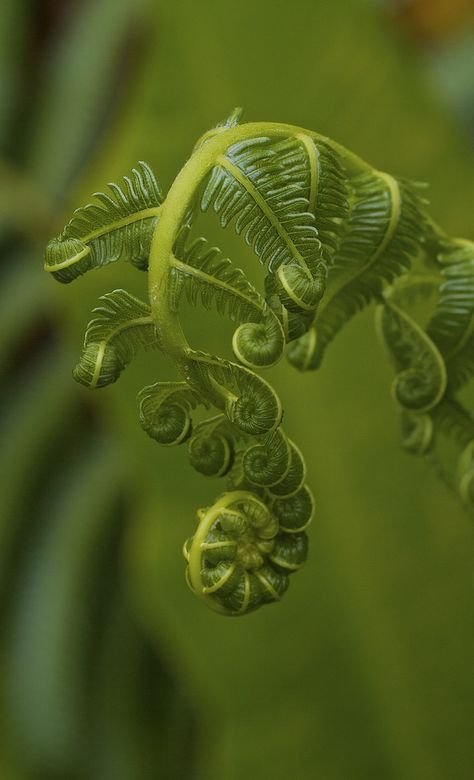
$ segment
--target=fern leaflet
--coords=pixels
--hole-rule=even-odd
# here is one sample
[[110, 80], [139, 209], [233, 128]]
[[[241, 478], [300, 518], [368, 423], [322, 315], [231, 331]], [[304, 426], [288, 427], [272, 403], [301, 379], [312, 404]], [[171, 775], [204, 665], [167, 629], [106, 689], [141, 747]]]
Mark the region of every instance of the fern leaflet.
[[116, 290], [106, 294], [100, 298], [103, 305], [92, 311], [96, 316], [87, 327], [82, 355], [73, 373], [75, 379], [82, 384], [94, 388], [102, 387], [116, 381], [122, 371], [130, 362], [140, 347], [148, 348], [157, 346], [157, 334], [151, 315], [149, 306], [123, 290]]
[[68, 283], [87, 271], [121, 259], [127, 260], [140, 270], [146, 270], [150, 245], [163, 197], [153, 173], [146, 163], [140, 162], [138, 168], [133, 169], [130, 177], [123, 177], [123, 186], [110, 182], [108, 193], [96, 192], [93, 196], [99, 201], [77, 209], [59, 237], [49, 242], [46, 252], [45, 269], [61, 282]]

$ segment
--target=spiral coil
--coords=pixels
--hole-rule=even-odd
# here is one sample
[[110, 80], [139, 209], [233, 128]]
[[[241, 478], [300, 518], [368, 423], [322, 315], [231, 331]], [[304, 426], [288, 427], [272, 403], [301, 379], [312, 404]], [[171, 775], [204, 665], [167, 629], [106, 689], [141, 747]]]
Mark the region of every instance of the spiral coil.
[[[119, 289], [103, 297], [86, 332], [84, 348], [73, 377], [89, 387], [102, 387], [115, 381], [140, 349], [157, 348], [173, 361], [181, 380], [147, 385], [138, 395], [140, 424], [152, 439], [167, 446], [186, 443], [191, 466], [203, 476], [227, 479], [229, 488], [211, 506], [198, 511], [198, 528], [184, 546], [187, 581], [194, 593], [215, 611], [225, 615], [242, 615], [281, 598], [288, 588], [290, 575], [301, 567], [308, 554], [306, 530], [314, 515], [314, 498], [307, 483], [304, 456], [282, 429], [283, 406], [272, 385], [255, 372], [278, 363], [287, 348], [287, 361], [301, 372], [318, 368], [331, 341], [356, 312], [377, 301], [376, 329], [396, 371], [391, 392], [400, 413], [403, 448], [426, 458], [471, 510], [474, 506], [474, 423], [455, 395], [474, 373], [474, 243], [446, 236], [429, 218], [419, 185], [380, 172], [337, 143], [302, 128], [273, 123], [239, 124], [240, 111], [234, 111], [220, 129], [205, 133], [164, 198], [150, 168], [144, 162], [106, 193], [96, 193], [96, 202], [75, 212], [61, 234], [47, 243], [45, 269], [66, 284], [88, 271], [123, 258], [149, 274], [149, 304]], [[219, 249], [192, 235], [198, 211], [213, 210], [224, 230], [230, 227], [250, 246], [264, 270], [264, 290], [261, 294]], [[191, 306], [215, 310], [235, 323], [231, 347], [235, 360], [198, 351], [188, 344], [179, 318], [183, 299]], [[434, 301], [427, 322], [417, 312], [416, 302], [425, 296]], [[426, 274], [409, 271], [414, 257], [426, 261]], [[193, 421], [202, 410], [214, 409], [212, 417]]]
[[186, 577], [190, 588], [213, 609], [225, 615], [238, 616], [255, 610], [265, 604], [279, 601], [288, 588], [290, 575], [299, 569], [306, 560], [308, 544], [305, 532], [292, 532], [283, 528], [269, 508], [253, 494], [245, 491], [226, 492], [210, 509], [198, 511], [198, 527], [194, 535], [185, 542], [183, 552], [187, 562]]

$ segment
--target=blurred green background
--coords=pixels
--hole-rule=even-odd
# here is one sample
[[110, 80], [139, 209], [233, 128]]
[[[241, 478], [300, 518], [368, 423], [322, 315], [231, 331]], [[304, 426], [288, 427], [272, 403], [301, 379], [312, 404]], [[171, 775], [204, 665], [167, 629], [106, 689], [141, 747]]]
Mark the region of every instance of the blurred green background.
[[[295, 123], [334, 137], [382, 170], [429, 183], [433, 215], [451, 233], [473, 238], [473, 2], [390, 2], [302, 0], [179, 0], [2, 0], [0, 7], [0, 369], [2, 377], [0, 416], [0, 777], [4, 780], [237, 780], [267, 776], [275, 780], [469, 780], [474, 770], [473, 713], [472, 528], [456, 501], [425, 466], [399, 449], [396, 414], [388, 392], [392, 374], [373, 332], [372, 310], [358, 316], [335, 342], [320, 373], [299, 376], [283, 363], [271, 372], [286, 409], [285, 426], [306, 455], [318, 513], [310, 530], [311, 556], [281, 604], [233, 621], [209, 612], [191, 596], [184, 581], [181, 544], [194, 528], [194, 512], [220, 492], [221, 485], [191, 472], [184, 451], [157, 447], [138, 427], [135, 394], [143, 384], [170, 377], [168, 364], [153, 354], [139, 358], [116, 386], [92, 393], [74, 384], [71, 376], [89, 314], [99, 295], [120, 285], [142, 296], [147, 279], [125, 266], [112, 267], [62, 288], [42, 272], [43, 247], [78, 205], [144, 158], [166, 190], [200, 135], [242, 104], [246, 119]], [[208, 235], [248, 268], [252, 255], [209, 220]], [[209, 344], [215, 322], [196, 316], [193, 341]]]

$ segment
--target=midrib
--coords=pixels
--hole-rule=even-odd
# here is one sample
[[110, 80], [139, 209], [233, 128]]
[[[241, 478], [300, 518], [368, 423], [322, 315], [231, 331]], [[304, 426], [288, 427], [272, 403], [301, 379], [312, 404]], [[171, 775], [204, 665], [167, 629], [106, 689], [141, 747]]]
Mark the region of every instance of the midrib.
[[288, 249], [292, 257], [298, 260], [302, 267], [307, 268], [306, 262], [298, 250], [285, 229], [258, 190], [242, 171], [224, 155], [220, 155], [216, 160], [216, 164], [221, 166], [229, 172], [235, 180], [239, 182], [258, 206], [270, 223]]
[[[378, 171], [376, 174], [386, 182], [390, 195], [390, 214], [387, 226], [379, 244], [365, 264], [354, 273], [331, 293], [326, 293], [323, 297], [320, 309], [320, 315], [323, 315], [334, 300], [343, 290], [350, 287], [359, 278], [374, 266], [383, 253], [393, 237], [399, 220], [401, 205], [401, 200], [398, 182], [392, 176]], [[337, 255], [334, 260], [337, 262]], [[346, 237], [350, 238], [350, 234]]]
[[229, 285], [225, 282], [181, 261], [174, 257], [170, 261], [170, 266], [174, 268], [185, 275], [191, 276], [208, 284], [226, 291], [231, 295], [237, 297], [261, 313], [264, 307], [263, 302], [259, 305], [258, 303], [241, 291]]

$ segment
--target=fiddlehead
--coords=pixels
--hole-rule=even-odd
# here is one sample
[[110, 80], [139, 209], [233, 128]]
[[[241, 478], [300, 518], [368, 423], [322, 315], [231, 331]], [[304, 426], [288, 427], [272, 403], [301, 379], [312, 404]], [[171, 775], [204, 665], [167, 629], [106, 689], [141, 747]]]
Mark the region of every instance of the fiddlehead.
[[207, 241], [201, 237], [187, 244], [190, 228], [187, 224], [179, 234], [170, 263], [171, 268], [169, 282], [171, 310], [178, 312], [183, 291], [189, 303], [195, 306], [200, 303], [204, 308], [209, 309], [214, 305], [218, 312], [223, 315], [227, 314], [231, 319], [242, 323], [235, 331], [232, 342], [233, 351], [239, 361], [250, 368], [268, 366], [278, 361], [282, 354], [285, 342], [282, 328], [276, 316], [268, 307], [264, 299], [247, 279], [241, 270], [234, 267], [229, 258], [223, 258], [218, 247], [209, 247]]
[[302, 532], [295, 532], [284, 529], [268, 506], [251, 493], [243, 491], [234, 491], [225, 494], [210, 508], [198, 511], [198, 527], [195, 533], [184, 545], [183, 552], [188, 564], [186, 574], [190, 588], [214, 610], [227, 615], [240, 615], [252, 611], [265, 604], [280, 600], [288, 587], [290, 574], [300, 568], [307, 558], [307, 536]]
[[265, 441], [250, 446], [243, 454], [242, 465], [244, 474], [248, 481], [254, 485], [261, 487], [271, 487], [281, 482], [289, 472], [291, 452], [289, 443], [281, 428], [267, 436]]
[[346, 231], [342, 237], [332, 265], [328, 269], [327, 290], [315, 320], [313, 330], [302, 336], [301, 340], [290, 347], [289, 360], [299, 370], [313, 370], [319, 367], [326, 348], [347, 321], [372, 300], [378, 298], [384, 287], [407, 269], [419, 253], [425, 230], [424, 223], [423, 202], [417, 194], [415, 185], [373, 170], [350, 178], [350, 209], [346, 222]]
[[290, 453], [289, 466], [283, 478], [275, 484], [272, 484], [269, 489], [271, 494], [278, 497], [292, 497], [296, 494], [303, 488], [306, 476], [306, 465], [301, 452], [293, 442], [289, 441]]
[[474, 441], [471, 441], [463, 451], [459, 459], [457, 480], [459, 493], [462, 500], [470, 509], [474, 508]]
[[249, 368], [259, 368], [271, 366], [278, 362], [282, 355], [285, 343], [285, 338], [281, 324], [269, 309], [268, 315], [261, 322], [255, 323], [250, 322], [240, 325], [234, 333], [232, 343], [234, 353], [238, 361]]
[[73, 373], [75, 380], [92, 388], [105, 386], [116, 381], [122, 371], [131, 361], [140, 347], [146, 348], [158, 346], [155, 326], [151, 316], [150, 306], [123, 290], [116, 290], [101, 297], [102, 306], [93, 310], [95, 317], [89, 324], [86, 331], [82, 355]]
[[404, 410], [420, 413], [428, 411], [440, 401], [446, 389], [447, 378], [445, 364], [439, 352], [427, 335], [408, 314], [388, 299], [378, 310], [378, 328], [390, 351], [395, 367], [398, 372], [392, 387], [394, 398]]
[[181, 444], [191, 436], [192, 430], [191, 410], [199, 404], [199, 396], [184, 382], [162, 382], [143, 388], [138, 395], [139, 405], [139, 417], [141, 426], [150, 437], [159, 443], [168, 445]]
[[424, 455], [429, 451], [433, 443], [434, 431], [434, 426], [432, 418], [429, 414], [411, 414], [402, 410], [401, 417], [401, 431], [402, 445], [406, 451], [413, 454]]
[[[474, 315], [474, 244], [445, 236], [428, 217], [418, 186], [376, 170], [334, 141], [302, 128], [276, 123], [239, 124], [240, 111], [234, 111], [227, 121], [204, 134], [164, 198], [150, 169], [142, 162], [120, 186], [110, 184], [110, 194], [97, 193], [95, 203], [77, 210], [59, 237], [47, 244], [45, 268], [60, 281], [68, 282], [89, 270], [123, 258], [148, 273], [149, 302], [143, 302], [120, 289], [104, 296], [86, 332], [83, 353], [73, 376], [89, 387], [100, 387], [115, 381], [140, 348], [157, 348], [173, 361], [181, 380], [148, 385], [138, 394], [140, 423], [151, 438], [164, 445], [187, 443], [190, 464], [204, 476], [228, 479], [229, 489], [212, 505], [198, 512], [198, 528], [184, 548], [189, 586], [207, 604], [224, 615], [240, 615], [279, 599], [287, 589], [289, 576], [307, 559], [306, 529], [315, 511], [302, 454], [281, 428], [283, 409], [276, 391], [256, 371], [278, 362], [288, 344], [288, 360], [301, 371], [318, 368], [328, 344], [357, 311], [377, 300], [377, 330], [388, 351], [396, 373], [392, 391], [400, 412], [403, 444], [407, 451], [425, 456], [468, 505], [474, 504], [474, 423], [453, 395], [474, 371], [473, 351]], [[215, 212], [223, 229], [232, 228], [251, 248], [264, 268], [262, 293], [219, 250], [193, 234], [198, 210]], [[231, 345], [235, 359], [206, 353], [188, 342], [180, 318], [183, 301], [202, 310], [212, 309], [236, 323]], [[431, 316], [424, 322], [410, 309], [419, 292], [439, 290]], [[416, 275], [409, 272], [413, 260], [425, 259], [440, 273]], [[217, 410], [213, 417], [192, 423], [199, 407]]]
[[243, 433], [257, 436], [265, 434], [275, 429], [281, 421], [283, 412], [280, 400], [271, 385], [252, 371], [235, 363], [192, 350], [188, 348], [185, 353], [185, 369], [190, 380], [195, 386], [203, 389], [205, 394], [217, 407], [222, 409], [230, 422]]
[[446, 485], [456, 493], [471, 515], [474, 511], [474, 421], [468, 411], [456, 400], [452, 397], [446, 396], [432, 414], [435, 435], [432, 447], [427, 456], [429, 462]]
[[460, 239], [450, 239], [442, 235], [437, 246], [437, 257], [441, 272], [439, 301], [427, 328], [427, 332], [442, 354], [449, 374], [449, 388], [457, 392], [474, 373], [474, 242]]
[[88, 271], [120, 259], [128, 260], [140, 270], [146, 270], [151, 240], [162, 202], [162, 194], [151, 170], [146, 163], [140, 162], [138, 168], [132, 170], [131, 177], [124, 177], [122, 187], [109, 183], [110, 193], [93, 193], [98, 202], [76, 210], [60, 235], [49, 242], [46, 249], [45, 270], [51, 273], [59, 282], [68, 283]]
[[224, 415], [220, 415], [198, 424], [188, 444], [188, 451], [190, 463], [197, 471], [206, 476], [222, 477], [227, 474], [233, 465], [235, 451], [234, 436], [230, 430]]

